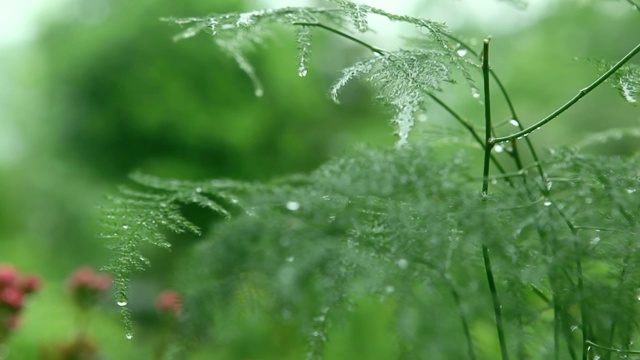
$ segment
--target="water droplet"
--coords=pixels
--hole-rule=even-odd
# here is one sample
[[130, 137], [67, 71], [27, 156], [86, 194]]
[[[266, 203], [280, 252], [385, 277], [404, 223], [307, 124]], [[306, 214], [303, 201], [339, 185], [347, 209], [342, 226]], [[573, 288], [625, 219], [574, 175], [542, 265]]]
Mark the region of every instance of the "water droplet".
[[500, 153], [504, 151], [504, 147], [502, 145], [498, 144], [494, 146], [494, 148], [495, 152]]
[[306, 77], [308, 73], [308, 71], [306, 67], [302, 66], [299, 67], [298, 75], [301, 77]]
[[597, 245], [600, 241], [602, 239], [598, 236], [597, 236], [591, 240], [590, 243], [593, 246]]
[[291, 211], [296, 211], [300, 208], [300, 204], [298, 202], [294, 201], [288, 201], [286, 204], [286, 208]]
[[550, 191], [552, 189], [553, 183], [552, 181], [547, 181], [545, 184], [547, 191]]
[[400, 267], [402, 269], [406, 269], [408, 267], [409, 263], [406, 259], [399, 259], [397, 262], [398, 267]]
[[336, 218], [336, 216], [334, 215], [330, 216], [329, 215], [328, 222], [331, 223], [335, 222]]
[[127, 340], [131, 340], [133, 338], [133, 334], [131, 333], [127, 333], [126, 332], [125, 337]]
[[121, 307], [123, 307], [127, 305], [129, 303], [125, 300], [118, 300], [116, 304]]
[[512, 120], [509, 120], [509, 123], [514, 126], [517, 127], [521, 126], [520, 125], [518, 121], [514, 119], [510, 119]]
[[125, 230], [129, 229], [129, 226], [128, 225], [124, 225], [121, 227]]
[[290, 256], [286, 258], [286, 261], [290, 263], [294, 261], [296, 259], [292, 256]]
[[385, 291], [387, 293], [393, 293], [395, 290], [394, 286], [388, 285], [390, 286], [386, 286]]
[[585, 201], [586, 204], [591, 204], [593, 202], [592, 198], [586, 198]]
[[468, 53], [467, 49], [461, 48], [456, 51], [456, 52], [459, 56], [463, 57]]
[[199, 187], [195, 189], [196, 194], [197, 193], [201, 193], [202, 191], [203, 190]]
[[634, 188], [628, 188], [630, 189], [626, 189], [626, 192], [629, 194], [635, 193], [637, 190]]
[[543, 205], [548, 207], [548, 206], [552, 205], [552, 202], [549, 200], [545, 200], [547, 201], [544, 201]]
[[480, 93], [478, 89], [474, 87], [472, 87], [471, 90], [472, 97], [477, 99], [480, 98]]
[[576, 325], [574, 325], [570, 327], [571, 331], [576, 331], [579, 327]]
[[262, 97], [264, 94], [264, 92], [262, 88], [256, 88], [254, 92], [255, 96], [258, 97]]

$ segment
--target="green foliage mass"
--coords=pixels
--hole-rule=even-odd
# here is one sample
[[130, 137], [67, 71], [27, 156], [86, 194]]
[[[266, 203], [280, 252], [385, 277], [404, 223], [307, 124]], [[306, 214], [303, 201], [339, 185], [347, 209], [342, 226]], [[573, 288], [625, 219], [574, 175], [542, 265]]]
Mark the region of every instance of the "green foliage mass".
[[[181, 212], [184, 206], [197, 205], [224, 215], [184, 261], [181, 285], [187, 298], [185, 332], [190, 340], [225, 339], [237, 318], [266, 317], [277, 334], [293, 328], [292, 352], [310, 359], [323, 358], [333, 328], [338, 328], [366, 299], [375, 298], [392, 313], [393, 341], [399, 359], [413, 359], [504, 358], [610, 358], [612, 351], [630, 355], [638, 335], [639, 237], [640, 185], [639, 156], [611, 157], [590, 155], [577, 148], [556, 149], [539, 158], [528, 136], [608, 79], [630, 103], [638, 94], [638, 68], [624, 64], [640, 50], [636, 47], [617, 65], [603, 64], [603, 77], [540, 123], [524, 128], [513, 111], [508, 123], [519, 128], [518, 133], [496, 138], [489, 103], [490, 78], [499, 84], [497, 93], [510, 104], [509, 95], [489, 67], [488, 40], [481, 54], [459, 40], [441, 24], [344, 1], [333, 1], [339, 7], [319, 8], [291, 8], [170, 20], [189, 27], [176, 38], [188, 38], [205, 29], [255, 83], [256, 95], [262, 95], [262, 85], [244, 53], [265, 39], [267, 25], [279, 24], [292, 27], [298, 35], [299, 75], [305, 77], [312, 29], [328, 31], [370, 49], [373, 56], [347, 68], [331, 90], [334, 99], [347, 81], [358, 76], [373, 84], [380, 99], [393, 108], [399, 147], [388, 149], [359, 148], [308, 173], [261, 183], [221, 180], [192, 182], [135, 174], [136, 189], [126, 188], [105, 208], [105, 236], [118, 255], [108, 267], [116, 276], [119, 302], [126, 303], [128, 282], [133, 272], [148, 266], [141, 247], [148, 243], [169, 248], [164, 230], [200, 232]], [[437, 96], [442, 84], [461, 78], [476, 90], [468, 73], [482, 66], [485, 111], [485, 137]], [[349, 33], [369, 31], [367, 17], [372, 14], [415, 25], [422, 33], [421, 48], [388, 52], [364, 43]], [[415, 119], [428, 105], [441, 105], [469, 134], [452, 134], [436, 142], [406, 141]], [[520, 151], [528, 151], [534, 163], [523, 164]], [[477, 171], [484, 152], [485, 177]], [[493, 326], [498, 332], [498, 341], [486, 333]], [[489, 173], [490, 163], [497, 169], [495, 176]], [[464, 58], [468, 51], [477, 58]]]

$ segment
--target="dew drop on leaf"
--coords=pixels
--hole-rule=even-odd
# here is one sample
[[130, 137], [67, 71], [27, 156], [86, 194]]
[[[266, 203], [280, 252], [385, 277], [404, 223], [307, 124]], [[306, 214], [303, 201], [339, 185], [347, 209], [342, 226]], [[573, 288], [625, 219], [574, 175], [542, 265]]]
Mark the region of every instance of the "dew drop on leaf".
[[516, 127], [520, 127], [518, 126], [520, 125], [518, 121], [514, 119], [510, 119], [512, 120], [509, 120], [509, 123], [514, 126]]
[[133, 334], [131, 333], [127, 333], [126, 332], [125, 337], [127, 340], [131, 340], [133, 338]]
[[544, 201], [543, 205], [547, 207], [551, 205], [553, 203], [549, 200], [545, 200], [547, 201]]
[[463, 57], [468, 53], [467, 49], [461, 48], [460, 50], [459, 48], [456, 52], [459, 56]]
[[118, 300], [116, 304], [121, 307], [123, 307], [127, 305], [127, 301], [125, 300]]
[[308, 71], [305, 67], [301, 66], [299, 69], [298, 74], [301, 77], [306, 77], [308, 72]]
[[475, 98], [477, 99], [480, 98], [480, 93], [478, 89], [474, 87], [471, 88], [471, 93], [474, 99]]

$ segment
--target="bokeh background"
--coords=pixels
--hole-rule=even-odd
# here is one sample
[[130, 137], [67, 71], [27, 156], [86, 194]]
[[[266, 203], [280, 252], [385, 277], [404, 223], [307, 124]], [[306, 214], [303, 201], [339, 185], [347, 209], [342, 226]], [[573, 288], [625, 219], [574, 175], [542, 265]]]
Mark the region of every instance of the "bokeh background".
[[[83, 264], [100, 268], [112, 256], [99, 236], [99, 204], [135, 171], [182, 179], [230, 178], [262, 181], [286, 174], [307, 172], [354, 145], [393, 146], [395, 140], [388, 110], [372, 101], [371, 91], [356, 82], [344, 90], [341, 106], [331, 102], [327, 91], [341, 69], [369, 54], [328, 34], [315, 31], [309, 75], [301, 79], [297, 74], [296, 43], [292, 33], [276, 32], [267, 47], [250, 56], [265, 87], [264, 97], [255, 97], [251, 82], [204, 34], [175, 44], [171, 39], [180, 29], [158, 20], [162, 17], [202, 16], [207, 14], [288, 5], [308, 5], [314, 1], [166, 0], [77, 0], [39, 1], [0, 0], [0, 263], [10, 263], [44, 278], [44, 289], [30, 301], [21, 329], [10, 339], [10, 359], [37, 359], [42, 350], [74, 337], [76, 316], [64, 284], [68, 274]], [[366, 2], [386, 9], [446, 22], [462, 37], [479, 46], [483, 37], [492, 35], [492, 65], [510, 91], [523, 124], [532, 124], [558, 107], [599, 75], [590, 59], [617, 60], [639, 42], [640, 14], [625, 1], [535, 1], [524, 11], [504, 2], [489, 0], [404, 1], [400, 4], [382, 1]], [[138, 328], [135, 339], [126, 341], [114, 301], [110, 297], [92, 321], [91, 332], [108, 359], [150, 358], [158, 340], [153, 302], [160, 290], [174, 286], [175, 259], [198, 239], [176, 238], [172, 253], [149, 249], [153, 267], [133, 280], [131, 302]], [[541, 147], [572, 146], [597, 131], [620, 127], [638, 127], [640, 108], [628, 105], [610, 86], [602, 86], [547, 127], [531, 135], [532, 140]], [[361, 307], [379, 316], [357, 315], [349, 326], [340, 330], [329, 351], [329, 358], [389, 359], [393, 350], [366, 346], [373, 339], [385, 339], [389, 314], [374, 303]], [[481, 125], [483, 107], [465, 86], [448, 87], [442, 97], [471, 120]], [[413, 29], [371, 19], [378, 32], [365, 37], [382, 48], [396, 48]], [[456, 127], [453, 120], [434, 106], [429, 111], [425, 122], [419, 122], [411, 139], [429, 135], [434, 128]], [[589, 150], [620, 155], [638, 150], [637, 139], [625, 138]], [[504, 105], [496, 104], [496, 119], [509, 119]], [[202, 358], [214, 358], [218, 352], [214, 348], [203, 351]]]

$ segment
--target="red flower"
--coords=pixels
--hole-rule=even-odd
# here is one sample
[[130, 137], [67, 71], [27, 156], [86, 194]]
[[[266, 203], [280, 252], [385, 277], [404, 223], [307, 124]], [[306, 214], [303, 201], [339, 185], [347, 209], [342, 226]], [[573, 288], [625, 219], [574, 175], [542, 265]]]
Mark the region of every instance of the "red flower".
[[10, 286], [4, 288], [0, 290], [0, 303], [7, 305], [15, 311], [19, 310], [23, 307], [24, 295], [22, 289], [16, 286]]
[[111, 285], [111, 277], [107, 274], [95, 272], [93, 268], [86, 266], [84, 266], [79, 268], [71, 274], [68, 280], [68, 285], [72, 292], [72, 295], [79, 306], [85, 308], [89, 308], [96, 304], [101, 297]]
[[24, 293], [27, 294], [31, 294], [35, 292], [41, 288], [42, 284], [42, 280], [39, 276], [35, 275], [29, 275], [22, 279], [21, 283], [21, 287]]
[[159, 312], [169, 314], [176, 317], [181, 317], [183, 310], [182, 298], [179, 293], [173, 290], [165, 290], [157, 297], [156, 302], [156, 307]]
[[0, 288], [13, 285], [18, 279], [18, 271], [14, 266], [6, 264], [0, 264]]

